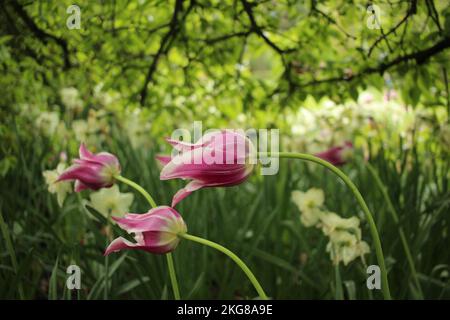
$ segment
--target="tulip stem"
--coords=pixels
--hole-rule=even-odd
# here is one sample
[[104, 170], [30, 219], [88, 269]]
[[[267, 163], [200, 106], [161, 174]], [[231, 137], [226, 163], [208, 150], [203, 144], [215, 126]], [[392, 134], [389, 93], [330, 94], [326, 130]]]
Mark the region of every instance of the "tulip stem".
[[288, 152], [281, 152], [277, 153], [259, 153], [263, 156], [278, 156], [282, 158], [290, 158], [304, 160], [319, 164], [327, 168], [339, 177], [347, 186], [351, 190], [364, 212], [369, 225], [370, 230], [374, 244], [378, 264], [381, 272], [382, 290], [383, 295], [386, 300], [390, 300], [391, 298], [385, 262], [380, 239], [374, 219], [364, 199], [356, 186], [345, 173], [330, 163], [322, 159], [312, 155], [300, 153]]
[[139, 185], [133, 181], [126, 178], [120, 175], [117, 175], [113, 177], [115, 178], [115, 179], [124, 183], [128, 185], [133, 188], [139, 192], [144, 196], [151, 206], [153, 208], [157, 207], [156, 203], [149, 193], [143, 188]]
[[245, 273], [256, 290], [260, 298], [264, 300], [268, 300], [268, 298], [264, 291], [262, 287], [254, 275], [244, 262], [235, 254], [231, 251], [223, 246], [209, 240], [205, 239], [185, 233], [183, 234], [179, 234], [179, 237], [199, 243], [213, 248], [223, 253], [232, 259], [243, 271]]
[[[169, 273], [170, 278], [174, 296], [175, 300], [180, 300], [180, 293], [175, 270], [172, 255], [169, 251], [166, 255]], [[158, 207], [156, 203], [149, 193], [146, 190], [136, 183], [120, 175], [117, 175], [113, 177], [119, 181], [123, 182], [136, 190], [142, 194], [146, 199], [152, 208]]]
[[172, 253], [170, 252], [166, 254], [167, 261], [170, 277], [174, 295], [175, 299], [176, 300], [180, 300], [180, 294], [177, 279], [173, 261]]

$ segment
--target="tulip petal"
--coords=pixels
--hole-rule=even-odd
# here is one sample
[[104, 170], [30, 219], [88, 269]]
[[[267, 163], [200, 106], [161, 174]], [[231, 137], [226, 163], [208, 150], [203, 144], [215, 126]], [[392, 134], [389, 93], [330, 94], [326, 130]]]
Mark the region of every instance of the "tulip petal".
[[170, 138], [166, 138], [166, 141], [170, 144], [177, 150], [182, 152], [189, 151], [202, 146], [202, 144], [192, 143], [176, 140]]
[[79, 150], [79, 155], [81, 159], [90, 159], [94, 156], [93, 155], [86, 147], [84, 143], [81, 143]]
[[155, 158], [163, 165], [164, 165], [168, 164], [171, 160], [171, 156], [165, 155], [157, 155]]
[[203, 187], [204, 183], [200, 181], [196, 180], [192, 180], [194, 181], [189, 182], [186, 186], [178, 191], [173, 197], [171, 206], [174, 207], [182, 200], [192, 193], [192, 192], [197, 190]]
[[140, 249], [143, 247], [137, 243], [133, 243], [122, 237], [119, 237], [112, 241], [105, 251], [104, 256], [106, 256], [113, 252], [115, 252], [126, 249]]
[[89, 189], [89, 187], [81, 182], [82, 181], [76, 180], [75, 183], [75, 192], [79, 192], [84, 190]]
[[[157, 231], [163, 231], [167, 229], [174, 217], [176, 218], [180, 218], [180, 215], [173, 209], [169, 207], [165, 206], [161, 206], [150, 210], [147, 214], [127, 214], [122, 218], [116, 217], [112, 217], [113, 220], [117, 222], [120, 227], [130, 233], [144, 232]], [[165, 214], [161, 214], [162, 211]]]

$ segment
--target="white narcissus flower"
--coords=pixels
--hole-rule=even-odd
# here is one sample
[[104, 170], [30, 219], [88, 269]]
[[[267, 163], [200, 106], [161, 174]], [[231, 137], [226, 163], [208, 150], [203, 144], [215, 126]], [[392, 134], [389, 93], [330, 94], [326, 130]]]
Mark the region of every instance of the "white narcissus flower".
[[88, 132], [88, 125], [86, 121], [84, 120], [74, 120], [72, 123], [72, 129], [75, 135], [76, 140], [81, 142], [86, 141]]
[[291, 196], [292, 200], [297, 206], [301, 212], [301, 222], [307, 227], [313, 226], [317, 224], [320, 220], [320, 216], [322, 215], [321, 207], [324, 202], [324, 192], [320, 189], [312, 188], [305, 192], [294, 190]]
[[330, 253], [330, 257], [335, 265], [342, 261], [344, 265], [348, 265], [352, 261], [359, 257], [361, 257], [365, 254], [369, 253], [370, 249], [367, 243], [358, 239], [356, 235], [345, 231], [334, 231], [330, 236], [330, 242], [327, 244], [326, 251]]
[[67, 87], [69, 88], [64, 88], [60, 90], [60, 93], [61, 99], [64, 105], [70, 110], [79, 109], [82, 107], [82, 101], [79, 97], [79, 93], [77, 89], [72, 87]]
[[47, 170], [42, 173], [48, 186], [48, 192], [57, 194], [57, 201], [59, 206], [62, 207], [64, 201], [68, 193], [72, 192], [71, 182], [56, 182], [62, 172], [65, 170], [66, 166], [64, 163], [59, 163], [55, 170]]
[[303, 192], [296, 190], [292, 192], [292, 199], [297, 205], [301, 211], [305, 211], [318, 208], [322, 206], [324, 202], [324, 193], [322, 189], [312, 188], [307, 191]]
[[110, 188], [103, 188], [96, 192], [93, 192], [90, 196], [90, 202], [91, 206], [102, 214], [106, 217], [111, 216], [118, 217], [122, 217], [128, 212], [131, 205], [133, 201], [134, 197], [132, 193], [121, 193], [117, 185], [114, 185]]
[[54, 135], [57, 128], [59, 124], [59, 114], [56, 112], [43, 112], [36, 118], [35, 123], [38, 129], [42, 131], [46, 136], [51, 137]]
[[317, 225], [317, 224], [320, 220], [320, 216], [324, 213], [321, 210], [317, 209], [310, 209], [312, 210], [303, 211], [300, 216], [301, 223], [305, 226], [307, 227], [311, 227]]
[[360, 222], [358, 218], [354, 216], [349, 218], [343, 218], [335, 213], [331, 212], [326, 212], [320, 216], [320, 226], [324, 234], [328, 236], [332, 237], [334, 232], [345, 231], [352, 231], [357, 237], [359, 240], [361, 237], [361, 231], [359, 227]]

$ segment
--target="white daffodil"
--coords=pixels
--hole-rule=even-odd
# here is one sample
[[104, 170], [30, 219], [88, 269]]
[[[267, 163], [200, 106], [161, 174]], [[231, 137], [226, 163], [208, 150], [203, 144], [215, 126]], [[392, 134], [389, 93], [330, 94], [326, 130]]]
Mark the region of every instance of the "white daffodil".
[[37, 118], [35, 121], [37, 128], [43, 132], [46, 136], [51, 137], [53, 136], [58, 126], [59, 122], [59, 114], [56, 112], [42, 112]]
[[88, 132], [88, 125], [86, 121], [84, 120], [76, 120], [72, 122], [72, 129], [75, 135], [76, 140], [80, 142], [82, 142], [86, 141]]
[[326, 212], [320, 216], [320, 226], [324, 234], [332, 238], [334, 232], [347, 231], [351, 231], [351, 233], [355, 234], [358, 239], [362, 238], [361, 237], [361, 231], [359, 227], [360, 222], [358, 218], [354, 216], [349, 218], [343, 218], [335, 213], [331, 212]]
[[67, 87], [69, 88], [64, 88], [60, 90], [60, 94], [61, 100], [66, 107], [70, 110], [76, 110], [81, 109], [82, 105], [82, 101], [79, 97], [79, 93], [77, 89], [72, 87]]
[[56, 182], [59, 176], [64, 170], [67, 166], [63, 163], [60, 163], [55, 170], [47, 170], [42, 173], [48, 186], [48, 192], [57, 194], [57, 201], [59, 206], [62, 207], [64, 201], [68, 193], [72, 192], [72, 188], [71, 183], [66, 181]]
[[350, 233], [346, 231], [334, 231], [330, 236], [330, 241], [327, 245], [326, 250], [330, 255], [330, 257], [334, 264], [338, 264], [339, 262], [343, 262], [346, 266], [352, 261], [370, 252], [370, 249], [367, 243], [358, 239], [355, 234]]
[[312, 188], [305, 192], [294, 190], [291, 196], [292, 200], [300, 210], [301, 214], [300, 218], [302, 223], [307, 227], [313, 226], [317, 224], [320, 220], [320, 216], [322, 215], [321, 207], [324, 202], [324, 192], [320, 189]]
[[106, 217], [110, 216], [121, 217], [125, 215], [128, 211], [133, 201], [134, 197], [132, 193], [121, 193], [117, 185], [114, 185], [110, 188], [103, 188], [96, 192], [93, 192], [90, 196], [90, 202], [91, 206]]
[[304, 192], [297, 190], [292, 191], [292, 199], [297, 206], [298, 206], [301, 211], [306, 211], [319, 208], [323, 205], [324, 201], [324, 193], [322, 189], [312, 188]]

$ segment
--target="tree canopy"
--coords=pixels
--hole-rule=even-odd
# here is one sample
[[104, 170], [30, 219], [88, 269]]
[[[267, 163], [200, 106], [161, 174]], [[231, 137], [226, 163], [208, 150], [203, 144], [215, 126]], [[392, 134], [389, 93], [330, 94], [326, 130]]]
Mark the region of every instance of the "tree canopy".
[[3, 104], [28, 101], [29, 96], [51, 105], [57, 97], [53, 92], [62, 86], [75, 86], [87, 95], [100, 81], [105, 88], [120, 92], [127, 105], [141, 105], [153, 110], [170, 107], [201, 111], [201, 105], [215, 105], [226, 116], [237, 110], [274, 109], [299, 106], [308, 95], [318, 98], [326, 96], [336, 101], [357, 97], [359, 91], [369, 86], [377, 88], [396, 87], [407, 104], [415, 105], [420, 102], [427, 105], [448, 104], [448, 82], [450, 35], [450, 5], [446, 1], [416, 0], [370, 2], [341, 0], [331, 1], [252, 1], [248, 0], [220, 1], [187, 0], [163, 1], [78, 1], [80, 12], [80, 29], [69, 29], [66, 24], [71, 18], [70, 1], [26, 1], [10, 0], [5, 2], [0, 11], [1, 20], [0, 57], [2, 73], [0, 84]]

